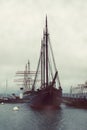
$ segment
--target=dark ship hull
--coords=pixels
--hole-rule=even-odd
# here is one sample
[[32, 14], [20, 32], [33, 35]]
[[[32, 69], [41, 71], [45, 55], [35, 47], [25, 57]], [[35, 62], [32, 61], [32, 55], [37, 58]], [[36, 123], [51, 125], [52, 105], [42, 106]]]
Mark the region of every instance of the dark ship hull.
[[60, 88], [59, 90], [53, 87], [47, 87], [49, 88], [45, 88], [42, 90], [35, 91], [31, 93], [30, 98], [30, 106], [34, 108], [59, 108], [62, 100], [62, 92]]
[[[79, 108], [87, 108], [87, 100], [85, 96], [83, 97], [78, 97], [80, 98], [74, 97], [63, 97], [63, 102], [67, 105]], [[75, 96], [76, 96], [76, 95], [75, 94]]]
[[87, 80], [85, 83], [81, 84], [79, 84], [75, 87], [71, 87], [70, 90], [70, 94], [63, 94], [63, 102], [68, 105], [71, 106], [79, 108], [87, 108]]

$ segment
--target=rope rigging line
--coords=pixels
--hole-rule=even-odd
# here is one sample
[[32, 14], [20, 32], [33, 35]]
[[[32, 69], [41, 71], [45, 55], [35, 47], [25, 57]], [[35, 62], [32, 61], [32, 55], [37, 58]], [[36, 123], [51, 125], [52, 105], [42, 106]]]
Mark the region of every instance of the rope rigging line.
[[[48, 41], [49, 39], [49, 44], [51, 51], [53, 60], [55, 71], [58, 72], [58, 70], [57, 70], [54, 57], [52, 47], [50, 39], [50, 37], [47, 38], [49, 38]], [[59, 74], [57, 74], [57, 81], [59, 85], [60, 88], [61, 86], [59, 78]]]

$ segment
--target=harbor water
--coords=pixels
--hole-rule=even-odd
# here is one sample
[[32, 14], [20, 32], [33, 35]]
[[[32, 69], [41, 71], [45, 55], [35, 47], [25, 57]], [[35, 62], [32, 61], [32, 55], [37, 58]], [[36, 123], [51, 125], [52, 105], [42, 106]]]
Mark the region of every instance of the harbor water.
[[[60, 109], [56, 110], [48, 110], [50, 109], [44, 110], [32, 110], [29, 106], [29, 104], [0, 104], [0, 130], [87, 130], [87, 109], [82, 109], [66, 106], [63, 104], [62, 104]], [[16, 105], [19, 109], [18, 111], [14, 111], [13, 109]]]

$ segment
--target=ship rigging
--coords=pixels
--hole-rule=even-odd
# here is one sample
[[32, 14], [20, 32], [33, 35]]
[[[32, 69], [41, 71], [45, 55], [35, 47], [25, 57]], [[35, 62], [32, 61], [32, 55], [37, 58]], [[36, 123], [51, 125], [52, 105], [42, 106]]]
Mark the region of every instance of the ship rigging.
[[[38, 107], [51, 106], [59, 106], [61, 102], [62, 92], [62, 90], [59, 78], [58, 71], [56, 67], [56, 66], [55, 62], [52, 48], [49, 35], [48, 31], [47, 16], [46, 17], [45, 30], [43, 32], [43, 39], [41, 41], [41, 47], [39, 59], [36, 72], [33, 85], [32, 84], [31, 97], [32, 97], [31, 100], [31, 106]], [[37, 81], [39, 79], [39, 77], [41, 81], [39, 85]], [[39, 72], [41, 72], [41, 75], [38, 75]]]

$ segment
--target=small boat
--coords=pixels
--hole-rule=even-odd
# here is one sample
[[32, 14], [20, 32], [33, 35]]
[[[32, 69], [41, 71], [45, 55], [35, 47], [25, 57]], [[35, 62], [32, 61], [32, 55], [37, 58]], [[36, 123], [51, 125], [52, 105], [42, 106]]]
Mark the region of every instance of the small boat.
[[[41, 42], [41, 48], [40, 55], [37, 68], [35, 76], [33, 86], [32, 84], [32, 89], [29, 96], [30, 96], [29, 98], [30, 102], [30, 106], [34, 108], [47, 108], [51, 107], [56, 108], [60, 107], [60, 105], [62, 101], [62, 90], [59, 78], [58, 71], [56, 67], [56, 66], [55, 62], [52, 48], [49, 35], [48, 30], [47, 17], [46, 15], [46, 19], [45, 30], [43, 32], [43, 38]], [[39, 83], [36, 81], [40, 81], [40, 83]]]
[[13, 106], [13, 111], [18, 111], [19, 109], [19, 107], [15, 106], [14, 108]]
[[2, 106], [4, 103], [5, 102], [1, 102]]

